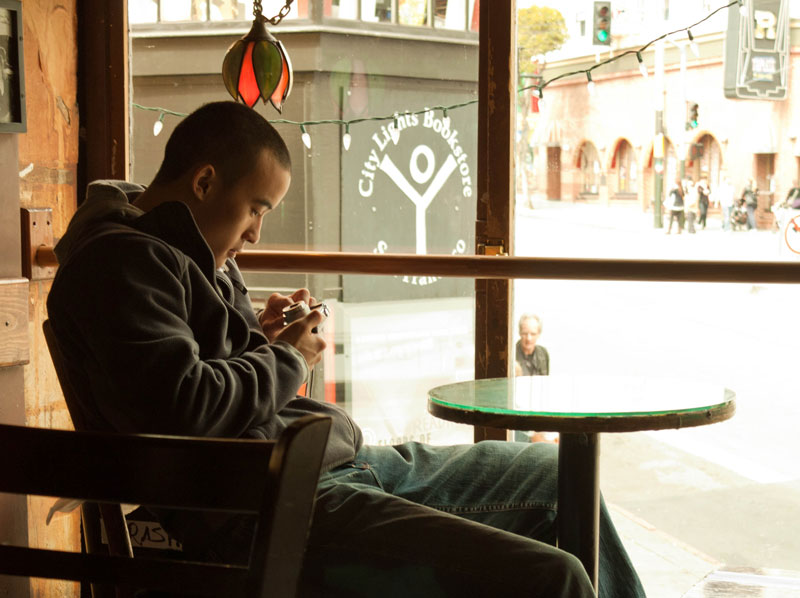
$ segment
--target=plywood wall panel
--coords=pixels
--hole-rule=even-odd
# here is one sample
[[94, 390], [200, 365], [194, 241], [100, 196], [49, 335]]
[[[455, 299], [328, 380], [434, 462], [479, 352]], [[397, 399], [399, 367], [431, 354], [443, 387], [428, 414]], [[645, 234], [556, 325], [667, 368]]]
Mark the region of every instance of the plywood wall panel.
[[23, 4], [25, 69], [28, 122], [27, 133], [19, 135], [20, 203], [22, 207], [52, 207], [55, 236], [61, 236], [76, 206], [76, 179], [79, 138], [79, 124], [77, 100], [77, 17], [76, 0], [28, 0]]
[[[77, 0], [24, 0], [23, 5], [25, 72], [28, 124], [27, 132], [18, 136], [19, 207], [52, 209], [53, 232], [56, 238], [62, 236], [76, 207], [77, 169], [80, 127], [77, 102], [77, 69], [78, 61], [77, 38]], [[41, 331], [42, 322], [46, 317], [46, 301], [51, 281], [31, 281], [27, 307], [30, 362], [24, 369], [25, 417], [27, 425], [52, 428], [71, 428], [71, 423]], [[33, 498], [27, 502], [29, 543], [33, 546], [71, 550], [80, 550], [78, 512], [60, 515], [47, 526], [44, 521], [53, 499]], [[30, 582], [30, 596], [35, 597], [79, 597], [79, 583], [37, 579]]]

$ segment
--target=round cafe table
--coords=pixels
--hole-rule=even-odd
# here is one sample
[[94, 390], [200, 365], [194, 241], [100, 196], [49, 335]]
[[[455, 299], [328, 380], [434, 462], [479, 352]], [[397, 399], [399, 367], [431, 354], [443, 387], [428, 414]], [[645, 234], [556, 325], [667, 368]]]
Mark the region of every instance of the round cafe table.
[[599, 509], [599, 433], [604, 432], [627, 432], [700, 426], [726, 420], [735, 413], [735, 393], [721, 385], [677, 377], [673, 378], [629, 375], [561, 375], [487, 379], [459, 382], [436, 387], [428, 391], [428, 411], [434, 416], [453, 422], [505, 429], [559, 432], [557, 546], [579, 557], [598, 591]]

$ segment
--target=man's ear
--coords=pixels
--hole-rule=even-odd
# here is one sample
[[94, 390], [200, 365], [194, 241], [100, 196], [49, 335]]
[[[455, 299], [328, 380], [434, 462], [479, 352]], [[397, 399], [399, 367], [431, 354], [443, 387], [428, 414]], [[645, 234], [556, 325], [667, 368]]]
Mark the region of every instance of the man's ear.
[[207, 195], [209, 191], [216, 181], [217, 176], [215, 168], [212, 164], [205, 164], [195, 170], [191, 183], [193, 195], [202, 202]]

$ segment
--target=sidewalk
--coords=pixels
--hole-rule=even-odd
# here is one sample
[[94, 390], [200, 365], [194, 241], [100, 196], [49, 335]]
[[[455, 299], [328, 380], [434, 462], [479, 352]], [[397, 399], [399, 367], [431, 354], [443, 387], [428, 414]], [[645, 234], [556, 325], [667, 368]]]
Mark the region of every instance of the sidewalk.
[[666, 234], [668, 219], [664, 219], [662, 228], [655, 228], [653, 213], [641, 211], [637, 206], [604, 206], [596, 204], [558, 202], [538, 200], [532, 203], [532, 208], [516, 206], [517, 222], [516, 227], [517, 255], [534, 255], [542, 257], [567, 257], [630, 258], [633, 249], [638, 259], [761, 261], [799, 261], [800, 254], [790, 251], [778, 230], [723, 231], [718, 214], [710, 216], [707, 229], [698, 229], [696, 234], [690, 234], [685, 229], [680, 236], [675, 229], [671, 235]]
[[721, 568], [723, 564], [657, 529], [637, 516], [614, 504], [607, 503], [611, 516], [644, 586], [648, 598], [679, 598], [712, 571]]

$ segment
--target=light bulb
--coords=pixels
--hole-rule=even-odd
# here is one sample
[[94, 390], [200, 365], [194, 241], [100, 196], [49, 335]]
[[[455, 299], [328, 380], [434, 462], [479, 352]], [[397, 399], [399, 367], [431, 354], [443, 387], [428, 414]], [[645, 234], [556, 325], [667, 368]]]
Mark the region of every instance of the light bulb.
[[699, 57], [700, 53], [699, 51], [699, 47], [692, 34], [690, 30], [687, 30], [687, 32], [690, 44], [690, 48], [695, 57]]
[[644, 78], [648, 78], [649, 75], [648, 70], [642, 59], [641, 53], [637, 52], [636, 54], [638, 62], [638, 67], [640, 72]]
[[162, 130], [163, 128], [164, 113], [161, 113], [161, 114], [158, 119], [154, 124], [153, 129], [153, 134], [154, 136], [158, 136]]
[[309, 133], [308, 133], [303, 125], [301, 125], [301, 129], [302, 133], [301, 138], [303, 143], [307, 149], [311, 149], [311, 139]]
[[544, 99], [543, 96], [542, 88], [540, 86], [538, 89], [538, 95], [537, 104], [539, 113], [543, 113], [547, 104]]
[[342, 143], [345, 150], [346, 151], [348, 151], [350, 147], [351, 143], [351, 137], [350, 133], [346, 132], [343, 136], [342, 139]]
[[588, 81], [587, 86], [589, 94], [593, 96], [595, 92], [595, 84], [592, 80]]

